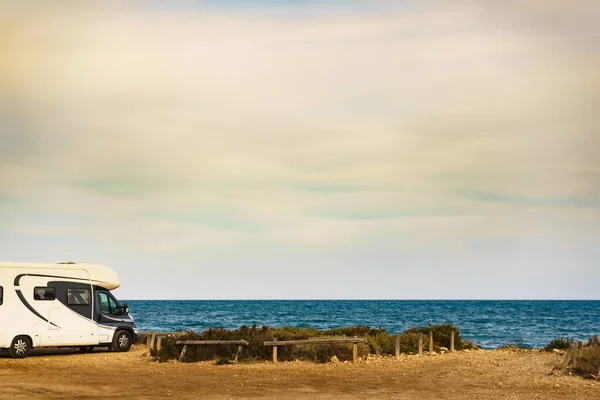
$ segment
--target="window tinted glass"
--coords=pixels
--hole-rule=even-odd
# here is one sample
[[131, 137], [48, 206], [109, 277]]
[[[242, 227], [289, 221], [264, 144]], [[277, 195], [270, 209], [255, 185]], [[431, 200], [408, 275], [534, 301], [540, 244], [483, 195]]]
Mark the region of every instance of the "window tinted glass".
[[117, 305], [113, 299], [111, 298], [109, 298], [109, 302], [110, 314], [117, 314]]
[[3, 288], [4, 287], [0, 286], [0, 305], [4, 304], [3, 303]]
[[67, 289], [67, 303], [70, 305], [86, 305], [90, 304], [90, 289]]
[[100, 311], [105, 314], [110, 314], [108, 297], [106, 293], [98, 293], [98, 295]]
[[35, 287], [34, 290], [34, 300], [55, 300], [56, 296], [56, 289], [53, 287]]
[[118, 304], [114, 298], [108, 294], [100, 292], [102, 293], [98, 293], [99, 304], [100, 310], [103, 314], [118, 315], [117, 310], [118, 312]]

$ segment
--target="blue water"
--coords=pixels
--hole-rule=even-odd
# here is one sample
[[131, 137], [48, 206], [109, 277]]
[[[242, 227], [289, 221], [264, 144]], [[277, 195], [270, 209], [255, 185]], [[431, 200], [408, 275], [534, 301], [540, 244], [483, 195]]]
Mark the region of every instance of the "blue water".
[[544, 347], [553, 337], [562, 336], [583, 340], [595, 335], [600, 335], [600, 301], [440, 301], [330, 300], [198, 301], [169, 301], [161, 300], [143, 301], [127, 301], [131, 313], [142, 331], [169, 331], [192, 330], [199, 332], [211, 327], [237, 328], [244, 324], [254, 325], [310, 327], [321, 329], [362, 325], [385, 328], [389, 333], [398, 333], [414, 326], [425, 326], [429, 320], [432, 324], [451, 322], [460, 328], [464, 339], [471, 340], [484, 348], [496, 348], [510, 343], [526, 347]]

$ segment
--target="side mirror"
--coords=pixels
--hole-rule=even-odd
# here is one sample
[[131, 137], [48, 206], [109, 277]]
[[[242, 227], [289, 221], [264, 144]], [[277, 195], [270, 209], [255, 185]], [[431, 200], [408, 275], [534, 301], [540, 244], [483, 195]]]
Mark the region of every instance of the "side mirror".
[[122, 308], [123, 312], [124, 315], [128, 315], [129, 313], [129, 308], [127, 304], [124, 304]]

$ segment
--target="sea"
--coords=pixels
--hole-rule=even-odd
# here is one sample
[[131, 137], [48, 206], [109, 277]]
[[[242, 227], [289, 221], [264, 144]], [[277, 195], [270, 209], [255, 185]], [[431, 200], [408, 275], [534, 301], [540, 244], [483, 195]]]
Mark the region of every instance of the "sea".
[[600, 334], [600, 301], [570, 301], [554, 300], [550, 301], [438, 300], [238, 300], [126, 300], [140, 330], [147, 331], [173, 332], [184, 330], [192, 330], [199, 332], [212, 327], [231, 329], [246, 325], [279, 327], [286, 326], [326, 329], [362, 325], [383, 328], [392, 333], [400, 333], [411, 327], [450, 322], [458, 327], [464, 340], [470, 340], [483, 348], [491, 349], [510, 344], [526, 348], [536, 348], [543, 347], [554, 338], [561, 336], [578, 340], [586, 340], [592, 336]]

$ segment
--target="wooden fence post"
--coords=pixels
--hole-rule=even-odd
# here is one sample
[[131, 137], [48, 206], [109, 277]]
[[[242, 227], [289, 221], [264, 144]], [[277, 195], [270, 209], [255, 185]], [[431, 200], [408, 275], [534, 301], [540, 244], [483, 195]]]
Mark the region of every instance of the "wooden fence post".
[[357, 362], [358, 354], [358, 343], [354, 342], [353, 345], [353, 363], [355, 363]]
[[184, 345], [180, 355], [178, 359], [179, 362], [182, 362], [187, 351], [187, 345]]
[[433, 331], [430, 331], [429, 334], [429, 352], [430, 354], [433, 353], [434, 349], [433, 340]]
[[[277, 363], [278, 362], [277, 359], [277, 346], [273, 346], [273, 363]], [[277, 341], [277, 338], [274, 338], [274, 341]]]
[[156, 332], [154, 331], [153, 330], [150, 340], [150, 345], [149, 349], [152, 350], [154, 348], [156, 336]]
[[242, 350], [242, 346], [240, 345], [239, 345], [233, 361], [235, 363], [237, 363], [239, 358], [239, 356]]
[[577, 367], [577, 364], [579, 359], [582, 354], [583, 350], [583, 342], [581, 341], [579, 341], [576, 346], [574, 352], [575, 350], [575, 354], [573, 357], [573, 362], [575, 367]]
[[398, 335], [396, 335], [395, 340], [395, 359], [398, 360], [399, 360], [400, 356], [400, 336]]
[[573, 344], [571, 344], [567, 352], [561, 368], [561, 372], [565, 372], [572, 357], [573, 357], [574, 349], [577, 347]]
[[453, 330], [451, 331], [450, 342], [450, 352], [454, 352], [455, 340], [455, 331]]
[[148, 350], [152, 347], [150, 347], [151, 343], [151, 339], [152, 335], [154, 332], [153, 330], [153, 332], [146, 336], [146, 347]]
[[156, 342], [156, 350], [159, 351], [161, 350], [161, 345], [162, 339], [159, 335], [159, 337], [157, 337]]
[[423, 351], [423, 334], [424, 333], [420, 332], [418, 334], [418, 355], [421, 356]]

